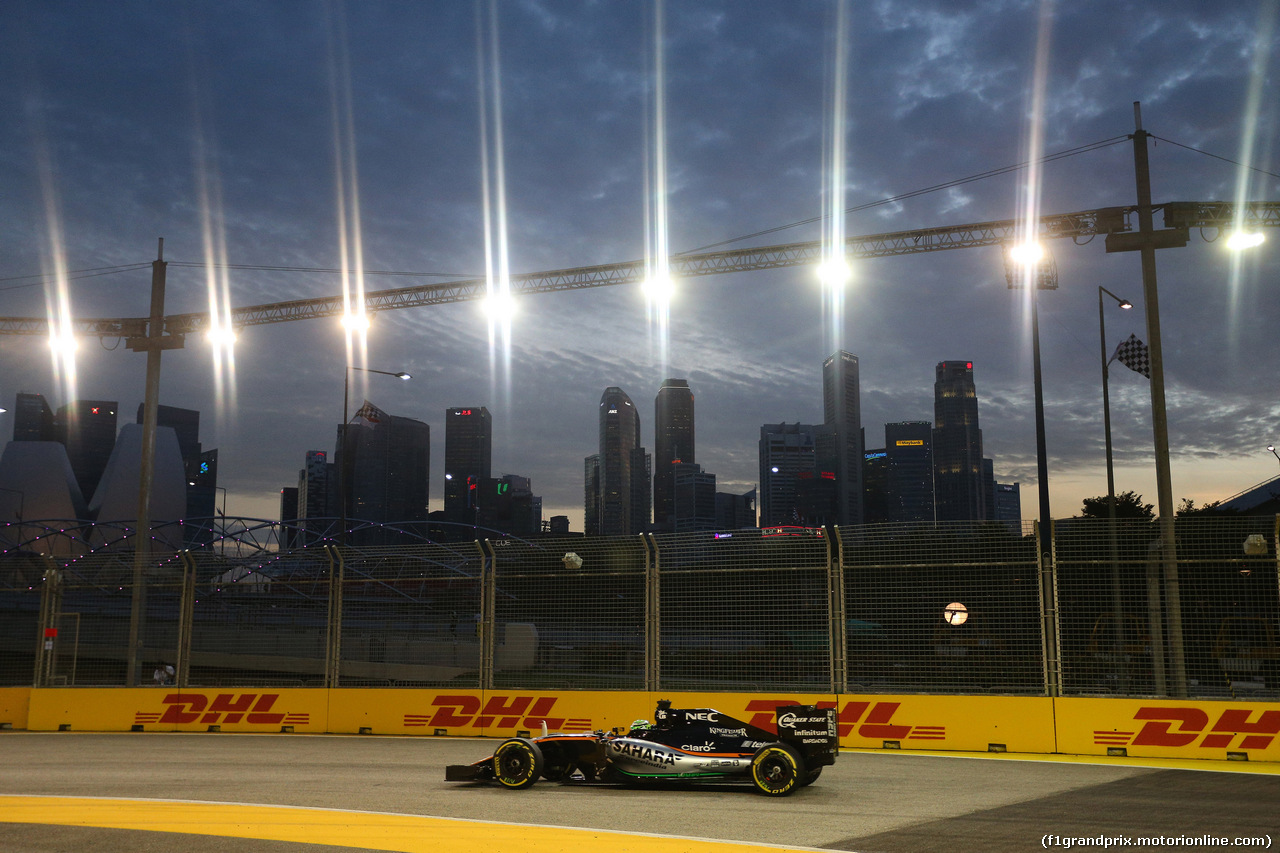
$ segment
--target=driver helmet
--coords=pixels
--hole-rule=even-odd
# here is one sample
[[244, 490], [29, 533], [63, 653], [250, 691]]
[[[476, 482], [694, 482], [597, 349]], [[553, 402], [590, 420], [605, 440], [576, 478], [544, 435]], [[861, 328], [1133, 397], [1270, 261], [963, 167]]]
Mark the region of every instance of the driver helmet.
[[646, 731], [651, 729], [652, 725], [650, 721], [646, 719], [640, 719], [633, 721], [630, 725], [630, 731]]

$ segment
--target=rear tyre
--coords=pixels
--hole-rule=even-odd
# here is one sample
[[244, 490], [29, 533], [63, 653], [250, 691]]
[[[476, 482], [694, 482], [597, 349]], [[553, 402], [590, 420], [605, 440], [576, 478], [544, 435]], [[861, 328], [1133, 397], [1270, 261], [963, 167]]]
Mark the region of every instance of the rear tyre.
[[751, 774], [752, 780], [758, 790], [767, 796], [787, 796], [800, 786], [805, 775], [803, 761], [797, 751], [787, 744], [774, 743], [765, 746], [757, 751], [751, 762]]
[[495, 780], [505, 787], [512, 789], [521, 789], [529, 787], [537, 781], [542, 774], [544, 761], [541, 751], [537, 744], [525, 738], [513, 738], [505, 741], [495, 750], [492, 760]]

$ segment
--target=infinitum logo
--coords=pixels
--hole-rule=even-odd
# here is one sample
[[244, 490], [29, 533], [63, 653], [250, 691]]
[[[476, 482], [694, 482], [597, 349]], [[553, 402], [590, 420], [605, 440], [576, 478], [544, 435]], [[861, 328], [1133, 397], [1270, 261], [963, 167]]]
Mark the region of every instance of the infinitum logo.
[[[891, 720], [902, 704], [898, 702], [881, 702], [849, 701], [840, 710], [837, 721], [840, 736], [845, 737], [856, 732], [859, 737], [876, 740], [946, 740], [945, 726], [900, 724]], [[746, 707], [747, 712], [758, 712], [748, 721], [752, 725], [770, 732], [775, 732], [775, 715], [777, 707], [802, 704], [792, 699], [749, 700]], [[817, 702], [817, 708], [838, 708], [837, 704], [830, 702]]]

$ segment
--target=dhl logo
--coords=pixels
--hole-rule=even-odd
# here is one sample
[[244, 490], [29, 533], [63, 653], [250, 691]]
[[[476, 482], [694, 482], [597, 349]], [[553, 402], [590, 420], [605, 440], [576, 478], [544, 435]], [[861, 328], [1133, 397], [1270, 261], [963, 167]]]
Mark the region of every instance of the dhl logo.
[[1241, 737], [1237, 748], [1264, 750], [1270, 747], [1276, 736], [1280, 734], [1280, 710], [1258, 711], [1256, 719], [1252, 719], [1254, 711], [1238, 708], [1224, 710], [1211, 728], [1209, 714], [1200, 708], [1143, 706], [1133, 715], [1136, 721], [1146, 721], [1139, 731], [1094, 730], [1095, 744], [1110, 746], [1153, 746], [1176, 747], [1190, 746], [1199, 739], [1198, 748], [1230, 748], [1237, 737]]
[[592, 719], [551, 717], [551, 713], [557, 701], [555, 697], [510, 696], [494, 695], [483, 703], [479, 697], [467, 695], [436, 695], [430, 703], [438, 709], [430, 714], [404, 714], [405, 727], [473, 728], [480, 729], [492, 727], [533, 729], [541, 727], [544, 721], [549, 729], [561, 731], [591, 731]]
[[266, 693], [221, 693], [214, 695], [211, 702], [208, 696], [198, 693], [171, 693], [164, 696], [162, 704], [168, 706], [162, 713], [138, 711], [135, 715], [135, 723], [172, 724], [234, 724], [243, 721], [253, 725], [305, 724], [309, 723], [309, 713], [283, 713], [271, 711], [280, 694]]
[[[946, 740], [945, 726], [930, 726], [895, 724], [892, 719], [902, 703], [890, 702], [849, 701], [839, 712], [837, 720], [839, 735], [846, 738], [856, 731], [859, 737], [876, 740]], [[775, 711], [778, 706], [802, 704], [792, 699], [749, 700], [746, 707], [747, 712], [757, 712], [747, 721], [753, 726], [776, 733]], [[839, 708], [836, 702], [817, 702], [817, 708]]]

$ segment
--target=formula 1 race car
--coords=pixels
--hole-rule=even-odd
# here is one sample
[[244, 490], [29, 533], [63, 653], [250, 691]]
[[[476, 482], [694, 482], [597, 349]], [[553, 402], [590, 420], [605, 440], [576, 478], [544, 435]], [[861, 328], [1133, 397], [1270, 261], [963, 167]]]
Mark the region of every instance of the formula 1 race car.
[[618, 729], [584, 734], [546, 733], [534, 738], [509, 738], [498, 745], [492, 756], [469, 765], [450, 765], [446, 769], [445, 781], [494, 781], [510, 789], [524, 789], [541, 779], [560, 782], [636, 783], [651, 780], [739, 780], [752, 782], [762, 794], [782, 797], [817, 780], [824, 766], [833, 764], [839, 749], [835, 710], [799, 705], [776, 708], [776, 734], [710, 709], [672, 709], [670, 700], [658, 700], [654, 721], [636, 720], [625, 734]]

